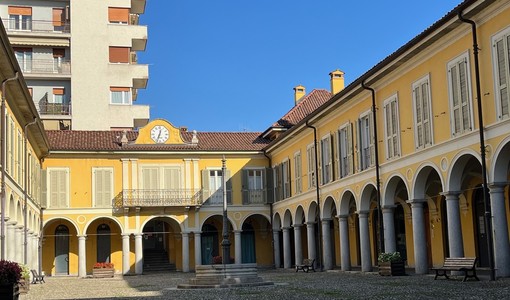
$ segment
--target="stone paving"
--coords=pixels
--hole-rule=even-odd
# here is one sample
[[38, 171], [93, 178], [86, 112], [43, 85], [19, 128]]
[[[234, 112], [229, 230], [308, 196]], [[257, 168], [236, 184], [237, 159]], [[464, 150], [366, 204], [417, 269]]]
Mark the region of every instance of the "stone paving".
[[177, 272], [124, 277], [120, 276], [105, 279], [66, 277], [47, 277], [45, 284], [31, 285], [29, 294], [20, 296], [21, 300], [38, 299], [201, 299], [365, 299], [369, 298], [386, 299], [510, 299], [510, 278], [499, 279], [491, 282], [487, 276], [480, 276], [481, 282], [473, 281], [463, 282], [461, 277], [450, 280], [440, 279], [434, 281], [434, 275], [412, 275], [397, 277], [384, 277], [374, 273], [344, 272], [336, 270], [324, 272], [310, 273], [296, 273], [292, 270], [265, 270], [259, 272], [259, 276], [276, 284], [272, 286], [244, 288], [183, 290], [175, 288], [179, 283], [186, 283], [188, 279], [194, 277], [194, 273], [183, 273]]

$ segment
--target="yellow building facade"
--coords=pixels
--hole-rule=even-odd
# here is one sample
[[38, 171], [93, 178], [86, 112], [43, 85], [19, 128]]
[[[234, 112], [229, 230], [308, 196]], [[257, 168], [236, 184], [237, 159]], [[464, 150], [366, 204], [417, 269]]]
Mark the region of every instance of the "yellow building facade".
[[[96, 262], [113, 262], [118, 273], [137, 274], [157, 269], [191, 271], [198, 264], [212, 264], [220, 255], [223, 197], [226, 190], [232, 258], [236, 263], [255, 262], [260, 266], [289, 268], [306, 258], [315, 258], [323, 269], [341, 268], [346, 271], [356, 267], [368, 273], [377, 264], [377, 253], [399, 251], [417, 274], [426, 274], [431, 267], [442, 265], [445, 257], [478, 257], [478, 267], [490, 267], [492, 259], [498, 276], [510, 277], [509, 213], [510, 117], [510, 2], [466, 0], [419, 35], [344, 88], [344, 73], [338, 70], [331, 72], [331, 91], [315, 90], [307, 94], [303, 86], [295, 87], [295, 107], [262, 133], [208, 132], [190, 132], [163, 120], [154, 120], [137, 131], [47, 131], [50, 154], [44, 158], [42, 179], [43, 230], [41, 235], [42, 267], [46, 274], [87, 276]], [[487, 224], [486, 211], [491, 215]], [[485, 145], [481, 154], [481, 139]]]

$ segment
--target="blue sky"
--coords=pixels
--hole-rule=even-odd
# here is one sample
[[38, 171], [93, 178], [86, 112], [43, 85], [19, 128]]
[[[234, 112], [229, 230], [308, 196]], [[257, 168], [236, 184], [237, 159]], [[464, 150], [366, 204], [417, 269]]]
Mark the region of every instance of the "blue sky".
[[139, 22], [148, 26], [149, 35], [146, 51], [139, 53], [139, 63], [149, 64], [149, 82], [146, 90], [140, 90], [137, 103], [151, 105], [151, 119], [163, 118], [178, 126], [186, 126], [189, 130], [208, 131], [263, 131], [284, 114], [294, 105], [293, 86], [303, 84], [309, 92], [316, 88], [330, 89], [328, 73], [338, 68], [345, 72], [346, 85], [351, 82], [439, 19], [461, 2], [461, 0], [406, 1], [402, 0], [371, 1], [301, 0], [147, 0], [146, 11]]

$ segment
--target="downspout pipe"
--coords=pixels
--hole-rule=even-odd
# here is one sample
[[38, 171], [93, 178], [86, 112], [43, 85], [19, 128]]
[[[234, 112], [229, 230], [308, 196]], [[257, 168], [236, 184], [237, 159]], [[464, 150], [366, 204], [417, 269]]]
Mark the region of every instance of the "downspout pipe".
[[379, 156], [377, 128], [376, 103], [375, 90], [365, 85], [364, 81], [361, 82], [362, 88], [371, 92], [372, 104], [372, 110], [374, 133], [374, 143], [375, 161], [376, 183], [376, 196], [378, 215], [379, 236], [378, 241], [379, 254], [385, 252], [384, 247], [384, 227], [382, 215], [381, 199], [380, 188], [380, 173]]
[[24, 169], [24, 209], [24, 238], [23, 251], [24, 259], [23, 261], [26, 266], [28, 263], [28, 223], [28, 175], [29, 177], [28, 170], [29, 172], [28, 163], [28, 151], [27, 144], [28, 137], [27, 133], [28, 127], [37, 123], [38, 119], [36, 116], [33, 121], [29, 123], [25, 124], [24, 129]]
[[[275, 253], [275, 245], [274, 236], [273, 219], [274, 221], [273, 212], [273, 204], [271, 201], [269, 204], [268, 202], [270, 213], [270, 229], [271, 237], [272, 257], [273, 262], [272, 264], [274, 269], [278, 268], [280, 266], [276, 266]], [[268, 168], [271, 168], [272, 163], [271, 162], [271, 158], [267, 153], [265, 149], [263, 152], [264, 156], [268, 159]], [[267, 188], [268, 184], [266, 182], [266, 188]], [[266, 179], [267, 181], [267, 177], [266, 175]]]
[[462, 22], [470, 24], [472, 29], [473, 50], [475, 69], [475, 75], [476, 91], [478, 115], [479, 135], [482, 170], [483, 190], [483, 196], [485, 212], [485, 228], [487, 235], [487, 246], [489, 250], [490, 280], [494, 281], [496, 277], [495, 274], [494, 248], [493, 243], [493, 236], [491, 219], [492, 219], [491, 213], [490, 200], [488, 197], [489, 193], [488, 189], [486, 159], [486, 151], [484, 133], [484, 126], [482, 108], [479, 59], [478, 57], [479, 51], [477, 40], [477, 29], [476, 24], [474, 21], [464, 18], [462, 14], [462, 9], [458, 13], [458, 17]]
[[309, 124], [308, 119], [306, 122], [306, 126], [313, 129], [314, 135], [314, 146], [315, 168], [315, 174], [316, 194], [318, 214], [318, 218], [317, 235], [319, 240], [318, 251], [320, 267], [320, 270], [323, 271], [323, 265], [322, 242], [321, 218], [320, 199], [319, 181], [318, 164], [318, 149], [317, 132], [317, 128]]
[[6, 79], [2, 81], [1, 91], [2, 93], [0, 107], [0, 162], [1, 168], [0, 181], [0, 207], [1, 211], [0, 218], [0, 243], [1, 241], [0, 257], [2, 260], [6, 259], [5, 228], [5, 219], [6, 197], [6, 185], [5, 180], [6, 172], [5, 167], [6, 159], [5, 155], [6, 149], [6, 105], [6, 84], [10, 81], [18, 80], [19, 72], [16, 71], [14, 77]]

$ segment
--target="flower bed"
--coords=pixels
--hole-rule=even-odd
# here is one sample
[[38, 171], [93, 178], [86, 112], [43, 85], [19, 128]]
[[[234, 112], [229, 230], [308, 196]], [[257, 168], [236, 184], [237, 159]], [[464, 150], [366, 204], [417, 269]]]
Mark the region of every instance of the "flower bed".
[[112, 263], [101, 263], [97, 262], [99, 263], [94, 264], [92, 274], [94, 278], [109, 278], [114, 277], [115, 270], [114, 268], [114, 264]]

